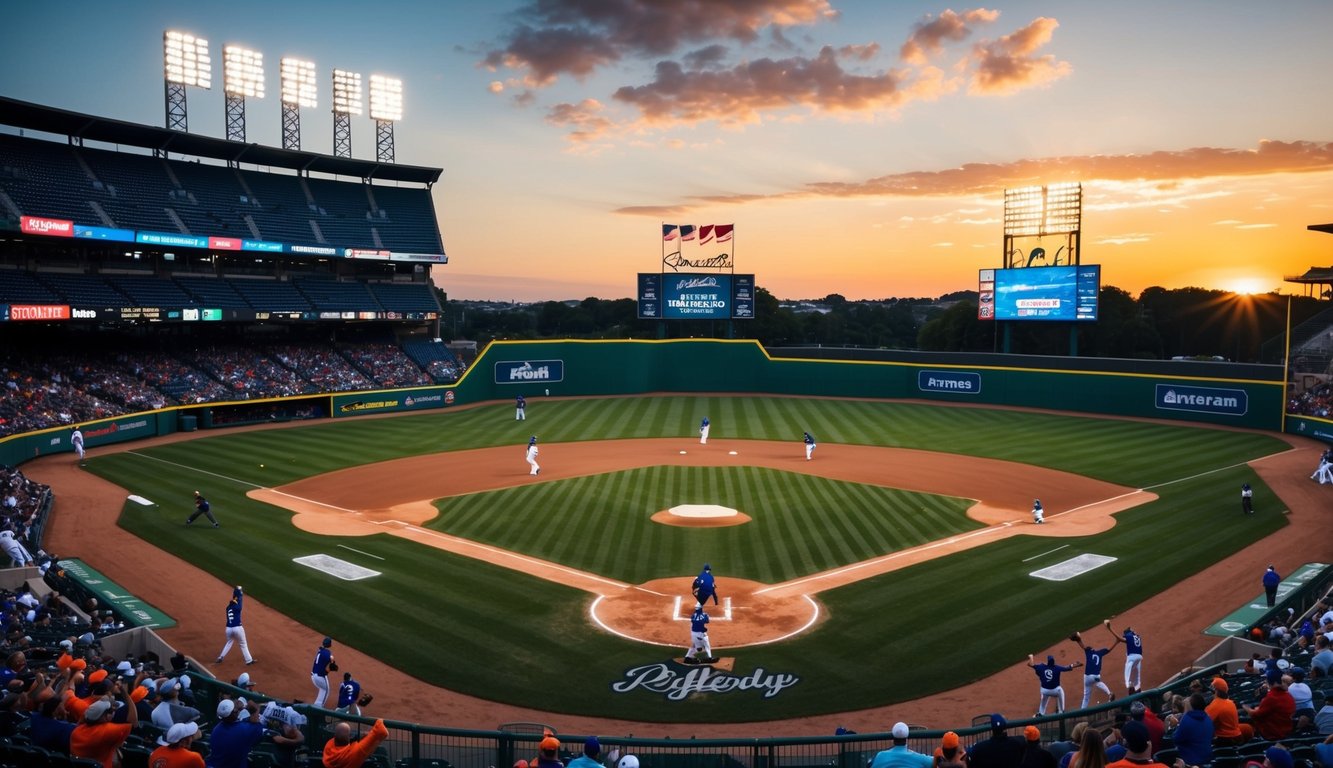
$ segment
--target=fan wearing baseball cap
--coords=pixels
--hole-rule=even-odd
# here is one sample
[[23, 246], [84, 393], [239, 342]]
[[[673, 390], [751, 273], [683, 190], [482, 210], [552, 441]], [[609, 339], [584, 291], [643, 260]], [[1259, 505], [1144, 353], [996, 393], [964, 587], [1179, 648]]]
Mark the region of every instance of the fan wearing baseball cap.
[[967, 768], [967, 755], [961, 746], [959, 737], [956, 732], [949, 731], [942, 736], [940, 746], [935, 749], [933, 757], [935, 766], [939, 768]]
[[599, 758], [601, 747], [599, 740], [596, 736], [590, 736], [584, 741], [583, 754], [570, 761], [567, 768], [605, 768]]
[[1127, 751], [1124, 758], [1108, 764], [1106, 768], [1168, 768], [1165, 764], [1152, 761], [1152, 747], [1147, 727], [1140, 721], [1132, 719], [1121, 725], [1121, 739]]
[[870, 764], [870, 768], [930, 768], [933, 764], [933, 757], [913, 751], [907, 745], [910, 728], [903, 721], [894, 724], [891, 730], [893, 746], [876, 754]]
[[106, 768], [112, 768], [119, 748], [126, 741], [137, 721], [137, 709], [118, 681], [113, 690], [114, 696], [122, 701], [126, 710], [126, 718], [124, 723], [112, 723], [111, 718], [116, 709], [112, 698], [100, 698], [88, 706], [83, 715], [82, 721], [70, 734], [70, 754], [74, 757], [91, 758], [101, 763]]
[[1006, 735], [1007, 721], [1003, 715], [996, 713], [990, 716], [991, 735], [989, 739], [977, 742], [971, 749], [969, 764], [972, 768], [1011, 768], [1018, 765], [1022, 758], [1025, 746], [1024, 740]]
[[559, 757], [560, 741], [548, 730], [543, 738], [539, 743], [537, 759], [529, 762], [530, 768], [565, 768]]

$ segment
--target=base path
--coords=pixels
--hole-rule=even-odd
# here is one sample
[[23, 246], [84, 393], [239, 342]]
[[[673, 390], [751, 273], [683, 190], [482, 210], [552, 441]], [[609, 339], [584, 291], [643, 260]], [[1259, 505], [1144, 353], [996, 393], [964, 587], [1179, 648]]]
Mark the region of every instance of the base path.
[[[341, 645], [337, 655], [376, 696], [372, 715], [417, 722], [425, 701], [433, 724], [489, 730], [504, 722], [544, 722], [568, 732], [708, 738], [831, 734], [839, 725], [866, 733], [884, 731], [897, 719], [937, 728], [964, 725], [977, 713], [1000, 711], [1017, 717], [1031, 710], [1031, 671], [1021, 663], [959, 689], [913, 701], [859, 711], [788, 720], [732, 724], [649, 724], [621, 719], [574, 716], [494, 702], [431, 686], [357, 649]], [[1114, 621], [1117, 628], [1129, 622], [1147, 640], [1146, 682], [1167, 679], [1214, 643], [1197, 631], [1254, 594], [1263, 566], [1272, 562], [1282, 570], [1328, 557], [1327, 535], [1333, 516], [1325, 490], [1307, 480], [1323, 446], [1312, 440], [1285, 435], [1294, 450], [1255, 461], [1253, 467], [1281, 499], [1256, 500], [1256, 514], [1278, 514], [1277, 503], [1293, 511], [1286, 528], [1143, 602]], [[53, 487], [57, 504], [47, 527], [47, 551], [80, 558], [180, 621], [177, 627], [159, 632], [166, 642], [201, 661], [215, 658], [224, 638], [220, 611], [240, 573], [220, 579], [116, 526], [127, 491], [80, 469], [70, 454], [37, 458], [21, 466], [26, 476]], [[251, 598], [245, 616], [250, 643], [259, 664], [247, 669], [235, 654], [211, 671], [224, 680], [249, 670], [264, 691], [278, 697], [310, 699], [309, 659], [322, 635]], [[799, 443], [784, 443], [767, 450], [788, 471], [810, 471], [860, 482], [897, 484], [886, 461], [863, 462], [859, 447], [822, 444], [814, 461], [806, 463]], [[1042, 535], [1058, 535], [1067, 522], [1054, 514], [1076, 505], [1070, 497], [1052, 495], [1052, 489], [995, 476], [994, 509], [972, 508], [989, 523], [1017, 522], [1012, 527], [1036, 534], [1038, 527], [1024, 524], [1032, 497], [1040, 494], [1049, 511]], [[569, 461], [579, 443], [544, 450], [541, 480], [591, 473], [594, 467]], [[658, 463], [684, 462], [709, 448], [708, 465], [737, 460], [757, 464], [757, 456], [711, 456], [714, 441], [699, 447], [697, 439], [661, 440], [678, 458], [663, 457]], [[171, 435], [96, 449], [94, 455], [254, 429], [233, 428]], [[494, 466], [474, 468], [476, 472], [510, 476], [500, 487], [531, 481], [512, 446]], [[938, 459], [937, 477], [951, 477], [956, 484], [941, 492], [973, 498], [989, 498], [967, 490], [978, 483], [950, 469], [960, 457], [926, 453]], [[364, 508], [384, 510], [383, 497]], [[875, 473], [875, 477], [843, 476], [843, 472]], [[434, 515], [434, 508], [418, 507], [418, 515]], [[1222, 521], [1239, 509], [1217, 511]], [[623, 454], [617, 464], [597, 471], [624, 468]], [[907, 477], [902, 487], [918, 487]], [[1099, 625], [1084, 632], [1105, 632]], [[1108, 497], [1094, 492], [1089, 500]], [[391, 514], [402, 520], [402, 508]]]

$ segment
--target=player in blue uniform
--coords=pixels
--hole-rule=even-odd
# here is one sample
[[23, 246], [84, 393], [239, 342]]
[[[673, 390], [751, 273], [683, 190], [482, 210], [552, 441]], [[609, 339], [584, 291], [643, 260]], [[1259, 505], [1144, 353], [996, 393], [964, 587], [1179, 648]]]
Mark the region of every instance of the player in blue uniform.
[[84, 464], [85, 454], [84, 437], [80, 428], [76, 426], [71, 435], [71, 444], [77, 454], [77, 459], [81, 466]]
[[249, 650], [245, 630], [242, 624], [243, 594], [242, 587], [238, 585], [234, 588], [232, 596], [225, 609], [225, 644], [214, 663], [220, 663], [232, 648], [234, 643], [239, 645], [244, 660], [247, 665], [253, 664], [254, 660]]
[[[1124, 641], [1126, 647], [1125, 675], [1126, 695], [1137, 693], [1140, 689], [1143, 657], [1143, 645], [1141, 636], [1134, 632], [1131, 627], [1126, 627], [1122, 634], [1116, 636], [1116, 640], [1112, 647]], [[1111, 627], [1110, 620], [1106, 619], [1103, 624], [1114, 635], [1116, 634]]]
[[816, 447], [815, 439], [810, 432], [806, 431], [803, 438], [805, 449], [805, 457], [807, 461], [811, 460], [813, 452]]
[[710, 422], [708, 417], [704, 416], [702, 419], [699, 430], [700, 436], [700, 443], [706, 445], [710, 430]]
[[361, 687], [358, 681], [353, 679], [350, 672], [343, 674], [343, 681], [339, 688], [338, 697], [337, 711], [346, 712], [360, 716], [361, 712], [358, 702], [361, 692]]
[[712, 573], [710, 564], [705, 563], [701, 572], [692, 582], [691, 592], [698, 603], [703, 604], [711, 597], [715, 605], [719, 604], [715, 581]]
[[1035, 524], [1042, 524], [1044, 521], [1044, 509], [1039, 499], [1034, 499], [1032, 514]]
[[312, 702], [315, 707], [322, 707], [329, 692], [328, 671], [337, 671], [337, 666], [332, 653], [330, 649], [333, 643], [332, 638], [325, 636], [314, 658], [312, 666], [311, 680], [316, 689], [316, 694]]
[[526, 420], [526, 401], [523, 395], [519, 394], [516, 398], [516, 420]]
[[530, 475], [537, 476], [540, 471], [540, 467], [537, 462], [537, 458], [539, 451], [537, 444], [537, 437], [532, 435], [526, 450], [525, 457], [526, 462], [530, 465]]
[[207, 499], [203, 497], [200, 491], [194, 491], [195, 511], [186, 519], [186, 525], [191, 525], [198, 516], [203, 515], [212, 523], [214, 528], [219, 527], [219, 524], [211, 511], [211, 506]]
[[[704, 611], [702, 603], [697, 603], [691, 617], [691, 641], [689, 649], [683, 658], [686, 664], [709, 663], [714, 662], [708, 637], [707, 625], [710, 621], [708, 614]], [[703, 653], [703, 658], [696, 657], [696, 653]]]
[[1094, 688], [1103, 692], [1107, 697], [1107, 701], [1113, 701], [1116, 697], [1101, 678], [1104, 657], [1110, 654], [1111, 648], [1095, 649], [1090, 645], [1084, 643], [1080, 633], [1075, 632], [1070, 639], [1078, 644], [1083, 651], [1085, 656], [1084, 692], [1080, 708], [1087, 708], [1090, 702], [1091, 694]]
[[1053, 656], [1048, 655], [1046, 662], [1042, 664], [1034, 664], [1034, 656], [1030, 653], [1028, 666], [1033, 668], [1040, 682], [1040, 698], [1037, 716], [1045, 715], [1048, 700], [1054, 699], [1056, 704], [1056, 713], [1062, 713], [1064, 709], [1064, 694], [1060, 681], [1060, 675], [1064, 672], [1070, 671], [1082, 665], [1082, 662], [1075, 662], [1071, 665], [1066, 666], [1057, 664]]

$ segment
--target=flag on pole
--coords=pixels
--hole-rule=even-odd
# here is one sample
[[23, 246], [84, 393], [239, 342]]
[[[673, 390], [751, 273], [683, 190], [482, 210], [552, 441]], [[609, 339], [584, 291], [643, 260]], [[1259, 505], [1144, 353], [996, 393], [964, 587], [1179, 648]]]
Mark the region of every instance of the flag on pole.
[[706, 244], [712, 240], [714, 236], [714, 225], [702, 225], [699, 230], [699, 245], [702, 246]]
[[696, 236], [696, 225], [680, 225], [680, 236], [682, 241], [687, 241], [694, 240]]
[[678, 229], [676, 225], [664, 224], [663, 223], [662, 228], [663, 241], [672, 241], [677, 237]]
[[726, 242], [732, 240], [734, 232], [734, 225], [716, 225], [714, 228], [715, 238], [717, 242]]

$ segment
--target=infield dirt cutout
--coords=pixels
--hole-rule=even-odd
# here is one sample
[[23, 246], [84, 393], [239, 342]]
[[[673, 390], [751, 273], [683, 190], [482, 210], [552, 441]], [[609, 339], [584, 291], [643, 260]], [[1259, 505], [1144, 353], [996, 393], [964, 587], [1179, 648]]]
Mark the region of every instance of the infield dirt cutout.
[[[436, 515], [433, 499], [650, 466], [756, 466], [832, 479], [976, 500], [967, 514], [987, 527], [771, 586], [718, 575], [718, 593], [731, 601], [731, 619], [709, 624], [714, 648], [729, 648], [780, 641], [813, 627], [826, 615], [815, 596], [830, 589], [1019, 534], [1058, 537], [1084, 536], [1111, 529], [1114, 513], [1158, 498], [1154, 494], [1034, 465], [926, 451], [880, 447], [824, 444], [815, 460], [806, 461], [800, 444], [759, 441], [716, 441], [681, 453], [679, 438], [547, 444], [542, 451], [543, 474], [533, 478], [508, 447], [431, 454], [348, 468], [275, 488], [250, 491], [247, 496], [293, 511], [293, 525], [315, 534], [348, 536], [385, 533], [578, 588], [595, 595], [589, 618], [608, 631], [633, 640], [660, 645], [680, 645], [687, 632], [680, 622], [680, 602], [694, 602], [688, 591], [694, 574], [634, 585], [420, 527]], [[752, 519], [743, 513], [680, 515], [668, 509], [652, 515], [655, 522], [703, 527], [742, 524]], [[1042, 497], [1047, 511], [1044, 525], [1033, 525], [1029, 513], [1033, 497]], [[745, 445], [744, 460], [730, 448]]]

